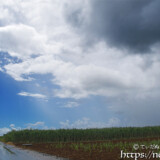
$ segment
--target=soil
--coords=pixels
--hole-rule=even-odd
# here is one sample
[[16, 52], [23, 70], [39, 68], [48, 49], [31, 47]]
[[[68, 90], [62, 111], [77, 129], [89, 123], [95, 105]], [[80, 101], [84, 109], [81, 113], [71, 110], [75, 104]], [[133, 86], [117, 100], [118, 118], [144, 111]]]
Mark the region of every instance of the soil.
[[[118, 160], [122, 159], [120, 157], [121, 149], [116, 147], [111, 151], [95, 149], [91, 151], [87, 151], [80, 149], [77, 150], [70, 147], [73, 144], [78, 144], [75, 142], [65, 142], [67, 143], [62, 143], [60, 144], [65, 144], [65, 147], [59, 148], [55, 147], [57, 146], [55, 145], [59, 143], [34, 143], [30, 146], [23, 146], [22, 143], [14, 143], [14, 145], [18, 147], [32, 150], [48, 154], [53, 155], [58, 157], [62, 157], [67, 158], [71, 160]], [[126, 139], [120, 140], [104, 141], [100, 141], [84, 142], [80, 142], [78, 143], [89, 144], [99, 144], [104, 143], [111, 142], [114, 144], [121, 142], [123, 143], [140, 142], [144, 142], [156, 140], [160, 140], [160, 138], [155, 137], [153, 138], [142, 138]], [[151, 157], [150, 160], [152, 160]], [[128, 159], [127, 157], [126, 159]]]

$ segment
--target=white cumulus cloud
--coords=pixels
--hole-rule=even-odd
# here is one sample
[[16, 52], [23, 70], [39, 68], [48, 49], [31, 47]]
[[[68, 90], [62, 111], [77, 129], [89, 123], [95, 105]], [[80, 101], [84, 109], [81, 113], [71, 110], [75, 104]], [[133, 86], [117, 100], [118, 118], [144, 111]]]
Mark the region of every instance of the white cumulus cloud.
[[30, 128], [35, 129], [42, 128], [43, 129], [48, 127], [46, 127], [44, 122], [39, 121], [39, 122], [34, 123], [30, 123], [26, 124], [27, 127], [25, 128], [32, 129]]
[[9, 128], [3, 127], [5, 128], [0, 128], [0, 136], [1, 136], [9, 132], [10, 131], [12, 130]]
[[[20, 60], [16, 63], [10, 62], [2, 67], [4, 72], [9, 75], [17, 81], [31, 81], [35, 78], [31, 76], [38, 74], [45, 76], [45, 75], [50, 74], [53, 86], [58, 85], [57, 89], [50, 87], [51, 93], [53, 93], [51, 97], [56, 96], [60, 98], [75, 98], [73, 99], [87, 98], [91, 96], [101, 96], [106, 97], [114, 103], [114, 111], [120, 108], [124, 112], [130, 112], [125, 108], [133, 108], [137, 111], [140, 105], [144, 110], [147, 105], [145, 101], [148, 98], [152, 102], [159, 99], [160, 77], [160, 63], [159, 46], [155, 45], [149, 49], [153, 52], [149, 54], [135, 54], [124, 48], [119, 48], [111, 47], [105, 40], [94, 38], [92, 39], [97, 42], [89, 44], [91, 40], [85, 36], [82, 30], [85, 32], [86, 25], [88, 27], [93, 18], [90, 14], [92, 10], [91, 1], [81, 0], [60, 0], [49, 0], [45, 1], [41, 0], [29, 0], [25, 1], [17, 0], [13, 1], [9, 0], [1, 0], [0, 13], [0, 51], [8, 52], [11, 57], [15, 57]], [[37, 98], [46, 99], [47, 97], [40, 93], [34, 93], [22, 92], [17, 95], [24, 96], [28, 96]], [[155, 110], [159, 111], [159, 105], [155, 104]], [[139, 105], [133, 105], [136, 100]], [[82, 29], [77, 29], [76, 25]], [[150, 108], [153, 106], [147, 106]]]
[[48, 97], [46, 96], [41, 94], [35, 93], [21, 92], [19, 93], [18, 94], [18, 95], [23, 96], [31, 97], [35, 98], [46, 99]]
[[111, 127], [115, 127], [119, 125], [120, 124], [120, 120], [118, 118], [114, 118], [108, 119], [110, 120], [106, 123], [102, 122], [96, 122], [92, 121], [88, 118], [84, 117], [84, 118], [78, 120], [72, 123], [71, 124], [69, 120], [67, 120], [64, 122], [60, 122], [61, 128], [78, 128], [76, 129], [84, 128], [82, 129], [89, 128], [102, 128]]
[[64, 108], [75, 108], [79, 106], [79, 103], [72, 101], [74, 102], [70, 101], [72, 102], [68, 102], [68, 103], [64, 105]]

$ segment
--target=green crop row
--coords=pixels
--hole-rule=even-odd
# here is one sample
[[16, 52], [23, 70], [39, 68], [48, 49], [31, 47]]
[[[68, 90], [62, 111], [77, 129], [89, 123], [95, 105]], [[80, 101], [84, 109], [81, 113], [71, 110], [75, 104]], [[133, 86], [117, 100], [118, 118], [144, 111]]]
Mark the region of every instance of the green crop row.
[[[137, 141], [139, 140], [133, 142], [127, 141], [119, 141], [115, 142], [111, 141], [105, 142], [106, 141], [102, 142], [82, 142], [64, 143], [65, 142], [51, 143], [45, 144], [45, 148], [55, 149], [63, 149], [67, 148], [72, 150], [79, 151], [92, 152], [97, 151], [101, 152], [103, 151], [108, 152], [112, 152], [114, 150], [123, 150], [125, 152], [132, 151], [134, 152], [138, 150], [133, 147], [136, 143], [139, 146], [138, 151], [144, 151], [151, 150], [156, 151], [158, 152], [160, 148], [159, 149], [160, 144], [160, 140], [141, 141]], [[145, 148], [141, 146], [145, 146], [147, 148]]]
[[14, 131], [14, 130], [8, 133], [3, 136], [4, 141], [9, 142], [7, 141], [16, 142], [29, 142], [27, 143], [34, 142], [70, 142], [89, 141], [106, 140], [121, 139], [134, 138], [153, 137], [160, 137], [160, 129], [159, 125], [154, 127], [133, 127], [117, 128], [113, 128], [93, 129], [67, 129], [47, 130], [24, 130]]
[[1, 135], [0, 137], [0, 141], [3, 141], [3, 137]]

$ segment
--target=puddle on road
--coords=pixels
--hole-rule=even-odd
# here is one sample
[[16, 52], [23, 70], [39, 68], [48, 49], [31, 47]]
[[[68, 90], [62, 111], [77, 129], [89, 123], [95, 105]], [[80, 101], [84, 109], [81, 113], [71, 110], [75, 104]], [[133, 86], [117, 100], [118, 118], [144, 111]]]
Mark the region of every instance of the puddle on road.
[[59, 158], [45, 154], [40, 153], [33, 151], [20, 149], [10, 145], [6, 145], [6, 144], [0, 142], [0, 160], [67, 160], [69, 159]]

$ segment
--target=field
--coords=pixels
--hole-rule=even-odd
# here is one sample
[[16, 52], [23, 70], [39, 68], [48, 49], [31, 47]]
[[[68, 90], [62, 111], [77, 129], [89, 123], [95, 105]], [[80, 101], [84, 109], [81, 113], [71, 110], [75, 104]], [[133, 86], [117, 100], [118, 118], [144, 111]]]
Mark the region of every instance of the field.
[[1, 135], [0, 137], [0, 141], [2, 141], [3, 137]]
[[[2, 137], [4, 142], [13, 142], [16, 146], [20, 147], [24, 147], [30, 149], [58, 156], [68, 158], [72, 160], [116, 160], [120, 159], [121, 151], [122, 150], [125, 152], [142, 152], [147, 153], [152, 151], [159, 152], [160, 140], [160, 129], [159, 125], [154, 127], [137, 127], [115, 128], [93, 129], [70, 129], [48, 130], [30, 130], [12, 131]], [[139, 146], [144, 145], [150, 148], [140, 148], [137, 150], [133, 149], [134, 144], [138, 144]], [[21, 146], [25, 143], [32, 143], [32, 146]]]
[[160, 146], [160, 139], [156, 138], [144, 138], [140, 139], [133, 139], [119, 140], [105, 141], [75, 142], [68, 142], [62, 143], [64, 142], [54, 143], [35, 143], [34, 142], [32, 146], [22, 146], [22, 143], [16, 143], [14, 144], [18, 147], [22, 147], [26, 149], [36, 150], [37, 151], [48, 154], [55, 155], [58, 157], [70, 158], [68, 159], [73, 160], [120, 160], [121, 158], [121, 149], [125, 152], [133, 152], [131, 153], [138, 152], [145, 152], [146, 154], [151, 151], [157, 152], [157, 148], [151, 150], [151, 149], [146, 150], [142, 149], [137, 150], [135, 151], [133, 147], [134, 144], [138, 144], [140, 145], [142, 144], [146, 146], [151, 146], [156, 143], [156, 146]]

